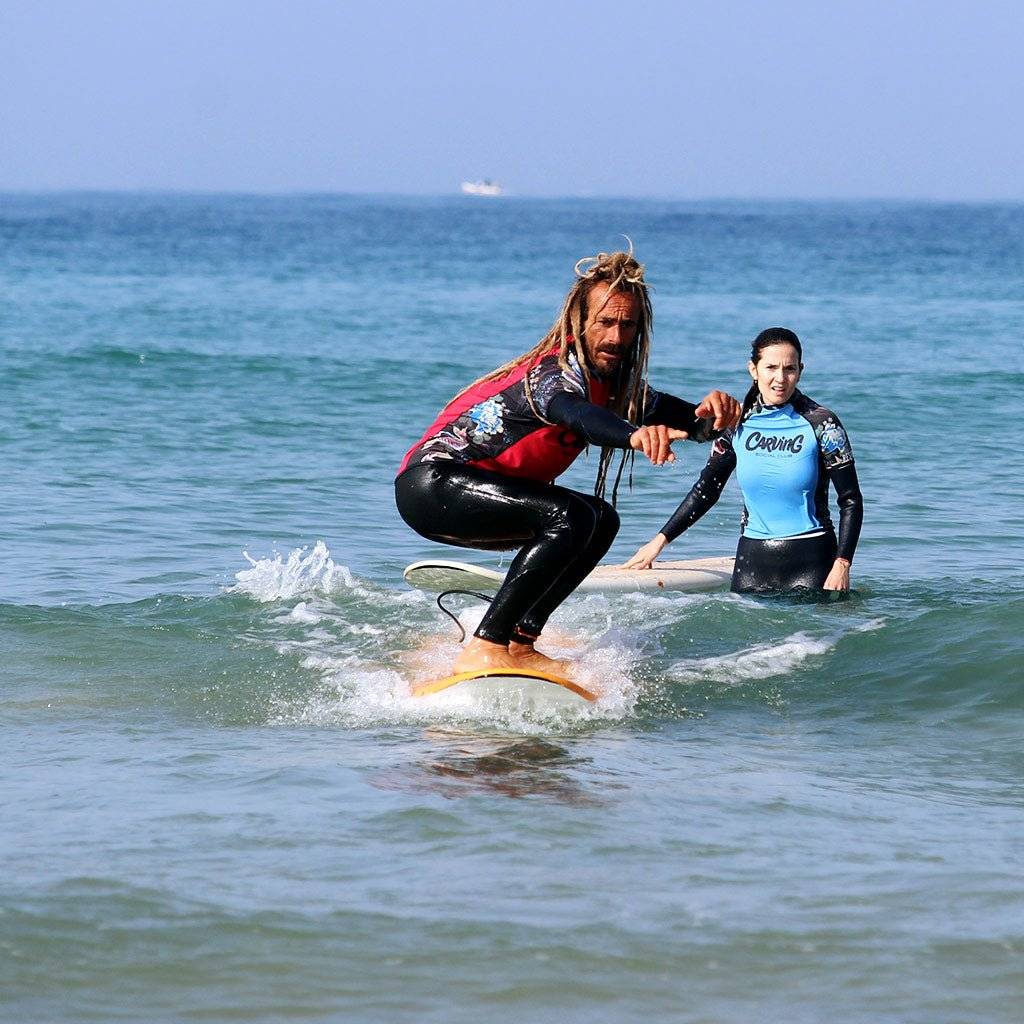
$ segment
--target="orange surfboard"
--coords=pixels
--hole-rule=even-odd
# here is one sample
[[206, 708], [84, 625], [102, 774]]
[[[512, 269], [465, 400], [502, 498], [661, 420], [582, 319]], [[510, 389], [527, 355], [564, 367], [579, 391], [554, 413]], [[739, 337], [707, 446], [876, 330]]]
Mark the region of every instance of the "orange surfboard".
[[417, 698], [436, 697], [459, 700], [485, 699], [508, 697], [554, 705], [577, 705], [595, 702], [599, 696], [589, 689], [569, 679], [530, 670], [494, 669], [460, 673], [444, 678], [412, 684], [409, 691]]

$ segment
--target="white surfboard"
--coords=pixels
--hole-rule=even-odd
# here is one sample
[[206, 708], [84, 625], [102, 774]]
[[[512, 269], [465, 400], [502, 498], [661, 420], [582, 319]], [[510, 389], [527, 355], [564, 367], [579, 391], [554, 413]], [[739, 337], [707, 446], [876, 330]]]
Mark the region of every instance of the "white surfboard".
[[[730, 557], [715, 557], [683, 561], [655, 562], [651, 569], [643, 570], [624, 569], [616, 565], [603, 565], [596, 568], [577, 588], [577, 592], [624, 592], [647, 591], [708, 592], [727, 588], [731, 580], [734, 559]], [[495, 592], [503, 581], [504, 574], [488, 568], [454, 560], [430, 559], [416, 562], [408, 566], [403, 573], [405, 580], [416, 589], [438, 592], [456, 589]]]
[[525, 670], [494, 669], [461, 673], [441, 679], [422, 682], [409, 686], [412, 696], [438, 706], [471, 710], [478, 710], [485, 705], [497, 706], [510, 705], [520, 709], [553, 709], [569, 707], [581, 708], [596, 701], [598, 696], [587, 688], [570, 680], [540, 672]]

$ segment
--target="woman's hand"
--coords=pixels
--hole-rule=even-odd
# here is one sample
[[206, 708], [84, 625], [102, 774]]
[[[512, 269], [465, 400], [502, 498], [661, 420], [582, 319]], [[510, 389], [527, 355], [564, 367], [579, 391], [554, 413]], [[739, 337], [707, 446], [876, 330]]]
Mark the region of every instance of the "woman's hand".
[[823, 589], [827, 591], [848, 591], [850, 587], [850, 563], [845, 559], [837, 557], [823, 585]]
[[667, 545], [668, 541], [663, 534], [659, 533], [650, 541], [639, 549], [634, 556], [623, 564], [623, 568], [638, 569], [650, 569], [653, 563]]
[[643, 452], [653, 464], [658, 465], [675, 461], [675, 456], [671, 450], [671, 444], [677, 440], [685, 439], [689, 436], [687, 432], [661, 425], [642, 426], [630, 436], [630, 445], [632, 449]]

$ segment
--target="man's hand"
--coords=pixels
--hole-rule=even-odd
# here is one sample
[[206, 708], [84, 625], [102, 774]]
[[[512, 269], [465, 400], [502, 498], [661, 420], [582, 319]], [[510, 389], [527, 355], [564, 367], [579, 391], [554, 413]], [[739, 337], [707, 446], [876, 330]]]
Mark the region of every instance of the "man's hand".
[[713, 429], [717, 431], [738, 425], [742, 412], [741, 404], [733, 397], [719, 390], [715, 390], [709, 393], [696, 408], [696, 417], [708, 419], [714, 418]]
[[653, 563], [661, 553], [667, 544], [667, 540], [663, 534], [659, 533], [653, 539], [643, 546], [629, 559], [623, 564], [623, 568], [632, 569], [650, 569]]
[[675, 461], [675, 456], [672, 452], [670, 446], [674, 441], [685, 439], [689, 436], [687, 432], [661, 425], [652, 425], [639, 428], [630, 436], [630, 445], [633, 450], [642, 451], [654, 465], [660, 465]]
[[850, 563], [844, 559], [837, 557], [823, 585], [823, 589], [827, 591], [848, 591], [850, 588], [850, 582], [849, 578], [850, 570]]

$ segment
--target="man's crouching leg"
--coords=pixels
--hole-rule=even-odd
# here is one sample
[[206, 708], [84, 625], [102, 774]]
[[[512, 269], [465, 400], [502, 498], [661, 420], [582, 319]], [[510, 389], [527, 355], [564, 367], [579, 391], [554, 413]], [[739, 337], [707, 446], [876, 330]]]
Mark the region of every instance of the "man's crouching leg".
[[551, 614], [579, 585], [590, 573], [609, 549], [619, 529], [619, 517], [610, 504], [594, 496], [573, 493], [574, 500], [569, 512], [574, 523], [575, 555], [553, 579], [548, 587], [515, 628], [510, 637], [509, 652], [525, 667], [555, 675], [566, 676], [571, 669], [568, 662], [551, 658], [536, 650], [535, 645]]

